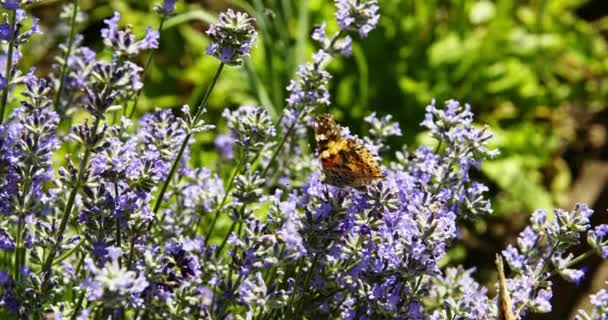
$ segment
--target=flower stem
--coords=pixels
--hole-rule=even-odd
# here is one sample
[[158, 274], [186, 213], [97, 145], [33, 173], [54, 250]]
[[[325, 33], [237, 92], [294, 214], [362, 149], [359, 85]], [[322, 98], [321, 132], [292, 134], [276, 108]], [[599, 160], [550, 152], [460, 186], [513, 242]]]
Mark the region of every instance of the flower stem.
[[15, 10], [10, 10], [10, 29], [11, 33], [8, 44], [8, 51], [6, 60], [5, 79], [6, 83], [1, 95], [0, 102], [0, 124], [2, 124], [4, 119], [4, 115], [8, 97], [8, 93], [12, 76], [12, 65], [14, 45], [15, 32], [16, 18], [16, 14]]
[[82, 291], [79, 297], [75, 307], [72, 315], [70, 319], [73, 320], [75, 320], [76, 319], [81, 308], [85, 297], [86, 291], [86, 289], [82, 289]]
[[14, 277], [15, 279], [19, 279], [19, 272], [21, 261], [20, 256], [22, 253], [22, 246], [21, 242], [22, 242], [21, 238], [22, 232], [23, 234], [24, 219], [22, 215], [21, 214], [19, 218], [16, 239], [15, 258]]
[[[293, 314], [297, 315], [301, 315], [301, 309], [304, 303], [304, 300], [308, 292], [308, 288], [310, 284], [310, 282], [312, 278], [318, 261], [319, 255], [318, 251], [314, 256], [311, 266], [306, 275], [305, 281], [303, 286], [302, 289], [302, 295], [300, 299], [297, 304], [296, 312]], [[296, 289], [294, 285], [294, 290]]]
[[75, 252], [79, 249], [86, 240], [84, 237], [80, 240], [80, 241], [63, 255], [55, 259], [54, 264], [60, 263], [69, 257]]
[[[281, 140], [277, 146], [269, 161], [262, 171], [260, 176], [265, 176], [265, 175], [278, 155], [282, 148], [285, 143], [292, 133], [296, 125], [300, 119], [302, 114], [304, 113], [304, 107], [302, 106], [299, 111], [298, 109], [296, 118], [290, 126], [287, 131], [283, 136]], [[345, 32], [341, 31], [334, 35], [334, 36], [331, 40], [327, 50], [330, 52], [334, 50], [333, 46], [334, 47], [337, 41]], [[319, 64], [315, 64], [314, 66], [317, 70], [322, 66]], [[278, 121], [277, 126], [279, 125], [283, 117], [283, 113]]]
[[202, 111], [206, 108], [208, 101], [208, 99], [219, 78], [220, 75], [224, 67], [224, 63], [220, 63], [218, 67], [210, 85], [208, 86], [204, 96], [203, 97], [200, 104], [196, 107], [193, 114], [194, 114], [194, 124], [196, 124], [202, 115]]
[[238, 222], [237, 238], [238, 237], [240, 237], [240, 234], [242, 230], [243, 220], [243, 216], [245, 209], [246, 204], [243, 204], [240, 209], [237, 215], [237, 220], [233, 221], [230, 228], [228, 232], [224, 238], [221, 244], [218, 248], [215, 253], [217, 257], [221, 253], [227, 243], [228, 240], [230, 236], [233, 232]]
[[[145, 79], [155, 51], [149, 51], [148, 55], [144, 64], [144, 67], [143, 72], [141, 78], [143, 83], [144, 82], [145, 84]], [[134, 114], [136, 109], [137, 109], [139, 99], [143, 90], [143, 85], [136, 93], [134, 99], [133, 105], [128, 115], [128, 118], [131, 119]], [[159, 33], [159, 45], [162, 33], [163, 26], [165, 22], [166, 17], [164, 16], [163, 16], [160, 21], [158, 29]]]
[[[63, 213], [59, 227], [55, 236], [56, 236], [55, 242], [52, 246], [46, 259], [41, 269], [41, 272], [49, 272], [45, 277], [45, 282], [50, 278], [50, 271], [58, 248], [62, 239], [75, 202], [76, 196], [81, 186], [92, 150], [91, 146], [84, 146], [86, 147], [84, 155], [79, 166], [77, 179], [75, 184], [69, 195], [67, 203]], [[95, 117], [95, 121], [92, 130], [92, 132], [96, 133], [100, 123], [100, 117]]]
[[218, 256], [221, 252], [225, 246], [228, 240], [228, 239], [236, 227], [237, 221], [234, 221], [231, 225], [229, 230], [224, 238], [222, 242], [216, 251], [216, 256]]
[[[121, 235], [120, 220], [118, 216], [116, 216], [116, 222], [115, 226], [116, 238], [117, 247], [122, 250], [121, 237]], [[115, 201], [115, 205], [117, 204], [119, 196], [118, 184], [115, 181], [114, 185], [115, 197], [114, 203]], [[119, 267], [122, 268], [122, 258], [120, 257], [119, 256], [118, 261]]]
[[261, 173], [261, 176], [265, 176], [267, 172], [278, 155], [282, 148], [285, 143], [290, 136], [299, 120], [302, 113], [302, 110], [300, 110], [296, 118], [292, 124], [290, 126], [287, 131], [283, 136], [281, 140], [277, 146], [270, 159], [264, 168]]
[[[160, 208], [163, 201], [164, 195], [178, 167], [184, 152], [187, 146], [192, 135], [192, 133], [188, 133], [184, 138], [178, 154], [174, 160], [173, 164], [168, 176], [165, 180], [160, 192], [157, 198], [153, 211], [156, 215]], [[198, 121], [202, 113], [201, 110], [203, 111], [206, 106], [211, 92], [215, 86], [225, 64], [221, 63], [218, 68], [211, 83], [208, 87], [206, 92], [201, 102], [196, 108], [194, 112], [193, 123], [195, 126]], [[152, 230], [151, 229], [153, 222], [151, 222], [148, 227], [148, 230]]]
[[[566, 264], [565, 268], [569, 268], [592, 256], [596, 253], [595, 249], [589, 249], [589, 250], [578, 256]], [[600, 244], [603, 246], [608, 245], [608, 240], [607, 240], [603, 242]]]
[[219, 215], [225, 204], [235, 181], [236, 177], [240, 172], [244, 163], [246, 153], [243, 151], [238, 163], [232, 174], [228, 185], [222, 199], [220, 203], [214, 212], [213, 220], [205, 236], [207, 242], [212, 233], [219, 218]]
[[[157, 197], [155, 205], [152, 212], [157, 215], [163, 202], [164, 196], [173, 177], [179, 166], [182, 157], [192, 135], [192, 132], [186, 134], [176, 157], [173, 162], [172, 166], [168, 175], [165, 180]], [[224, 63], [221, 63], [216, 71], [213, 79], [200, 103], [195, 110], [192, 124], [196, 125], [204, 109], [207, 105], [210, 94], [215, 86], [224, 67]], [[138, 231], [131, 239], [130, 244], [130, 251], [128, 259], [128, 267], [132, 263], [135, 252], [134, 248], [136, 240], [140, 235]], [[153, 225], [156, 219], [151, 220], [146, 229], [148, 232], [152, 230]]]
[[[82, 290], [74, 308], [73, 315], [72, 313], [71, 320], [77, 319], [78, 312], [79, 312], [82, 306], [85, 296], [87, 289], [83, 288], [80, 289]], [[79, 261], [77, 265], [76, 272], [77, 275], [80, 270], [80, 268], [84, 262], [87, 253], [83, 253], [83, 254]], [[86, 278], [86, 270], [84, 276], [83, 278]]]
[[68, 67], [68, 61], [71, 54], [73, 45], [75, 40], [76, 30], [76, 22], [79, 4], [79, 0], [73, 0], [73, 4], [74, 4], [70, 21], [70, 31], [67, 48], [63, 58], [63, 63], [61, 67], [59, 87], [55, 93], [53, 104], [54, 109], [57, 110], [59, 106], [59, 101], [64, 87], [65, 79]]
[[[173, 163], [168, 176], [162, 186], [159, 194], [156, 201], [153, 211], [156, 214], [159, 210], [161, 206], [164, 196], [172, 178], [176, 171], [179, 166], [179, 163], [188, 144], [189, 140], [192, 135], [190, 132], [184, 138], [183, 142]], [[152, 222], [148, 225], [148, 230], [151, 230]]]

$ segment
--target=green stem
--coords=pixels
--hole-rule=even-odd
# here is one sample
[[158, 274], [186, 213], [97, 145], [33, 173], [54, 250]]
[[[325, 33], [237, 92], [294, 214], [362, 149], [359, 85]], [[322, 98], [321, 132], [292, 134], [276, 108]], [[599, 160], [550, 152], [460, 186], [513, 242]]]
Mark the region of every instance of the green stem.
[[15, 10], [11, 10], [9, 16], [10, 14], [10, 29], [11, 33], [8, 44], [8, 50], [6, 64], [5, 75], [5, 79], [6, 83], [1, 95], [0, 102], [0, 124], [2, 124], [4, 120], [4, 115], [8, 97], [8, 93], [10, 88], [10, 83], [12, 79], [11, 72], [13, 56], [14, 44], [15, 31], [16, 19], [16, 14]]
[[[69, 195], [67, 203], [58, 229], [56, 235], [56, 241], [50, 250], [41, 270], [41, 272], [48, 272], [49, 274], [45, 277], [45, 281], [50, 277], [50, 269], [62, 239], [75, 202], [76, 196], [81, 186], [92, 150], [91, 146], [86, 146], [85, 152], [82, 160], [79, 166], [77, 179], [75, 184]], [[100, 123], [100, 118], [96, 117], [92, 130], [92, 132], [96, 134], [98, 128]]]
[[216, 256], [218, 256], [221, 252], [227, 243], [227, 241], [230, 236], [234, 230], [237, 224], [237, 221], [234, 221], [231, 225], [231, 226], [228, 232], [224, 238], [222, 242], [216, 251]]
[[[575, 265], [592, 256], [596, 254], [596, 253], [595, 249], [590, 249], [587, 251], [575, 258], [565, 265], [565, 268], [569, 268]], [[602, 241], [601, 246], [605, 246], [608, 245], [608, 240], [607, 240], [603, 242]]]
[[[163, 198], [166, 191], [170, 182], [178, 167], [184, 152], [187, 146], [192, 135], [192, 133], [188, 133], [185, 137], [183, 141], [177, 156], [174, 160], [171, 170], [162, 187], [157, 199], [153, 212], [156, 214], [160, 208], [163, 201]], [[224, 66], [224, 63], [221, 63], [218, 68], [211, 83], [208, 87], [206, 92], [200, 104], [194, 109], [193, 125], [196, 125], [199, 119], [202, 114], [201, 110], [203, 110], [207, 105], [208, 99], [212, 90], [215, 86]], [[152, 223], [151, 223], [147, 230], [150, 230]]]
[[[193, 135], [189, 132], [184, 138], [183, 142], [173, 163], [168, 176], [162, 186], [153, 209], [154, 214], [157, 214], [160, 209], [165, 194], [167, 190], [171, 180], [176, 171], [179, 166], [180, 161], [187, 146], [190, 138]], [[148, 227], [148, 230], [151, 230], [152, 224], [151, 221]]]
[[594, 255], [595, 254], [595, 250], [593, 249], [591, 249], [589, 250], [577, 257], [573, 259], [568, 263], [566, 264], [566, 268], [568, 268], [575, 265], [584, 260]]
[[[177, 156], [174, 160], [171, 170], [162, 187], [157, 199], [153, 212], [156, 214], [160, 208], [163, 200], [164, 195], [173, 176], [178, 167], [185, 149], [187, 146], [192, 135], [192, 133], [188, 133], [185, 137], [180, 148], [180, 150]], [[218, 68], [211, 83], [208, 87], [206, 92], [200, 104], [194, 109], [193, 125], [196, 125], [199, 119], [202, 114], [201, 110], [203, 110], [207, 105], [208, 99], [212, 90], [215, 86], [224, 66], [224, 63], [221, 63]], [[148, 229], [150, 230], [152, 223]]]
[[[296, 277], [294, 282], [293, 291], [289, 299], [289, 304], [288, 302], [287, 306], [290, 307], [293, 305], [293, 301], [296, 295], [297, 286], [299, 285], [302, 272], [301, 268], [302, 269], [304, 265], [304, 258], [305, 257], [301, 258], [295, 270], [297, 273], [296, 272]], [[288, 310], [291, 311], [293, 310]]]
[[14, 270], [14, 275], [15, 279], [19, 279], [20, 260], [21, 248], [21, 236], [23, 228], [24, 222], [22, 215], [20, 215], [18, 223], [17, 233], [16, 238], [15, 258], [14, 265], [15, 263]]
[[71, 54], [73, 45], [75, 40], [76, 30], [76, 22], [78, 10], [79, 0], [73, 0], [73, 5], [74, 3], [72, 14], [70, 21], [70, 36], [69, 34], [67, 49], [63, 58], [63, 63], [61, 69], [59, 86], [55, 94], [53, 102], [53, 106], [56, 111], [59, 105], [59, 101], [64, 87], [65, 79], [68, 67], [68, 61]]
[[58, 258], [55, 259], [54, 264], [60, 263], [69, 257], [80, 248], [85, 241], [85, 240], [84, 236], [76, 245], [69, 250], [63, 255]]
[[[305, 297], [306, 296], [308, 292], [308, 288], [318, 261], [319, 255], [318, 251], [314, 256], [311, 266], [306, 276], [304, 284], [302, 288], [302, 296], [299, 302], [298, 303], [295, 315], [299, 315], [303, 313], [301, 313], [301, 309], [303, 305]], [[295, 291], [295, 286], [294, 289]]]
[[[205, 236], [206, 242], [209, 239], [214, 229], [219, 218], [220, 213], [224, 206], [226, 202], [232, 188], [237, 175], [239, 174], [245, 161], [245, 156], [247, 155], [243, 151], [239, 160], [237, 166], [234, 170], [231, 176], [228, 186], [227, 186], [222, 199], [219, 205], [214, 212], [212, 222]], [[201, 222], [202, 224], [202, 219]]]
[[299, 120], [303, 110], [299, 110], [297, 117], [288, 129], [288, 130], [282, 138], [272, 155], [269, 161], [264, 168], [261, 173], [261, 176], [265, 176], [267, 172], [276, 158], [289, 137], [290, 136]]
[[202, 115], [202, 111], [206, 108], [208, 101], [208, 99], [219, 78], [220, 75], [224, 67], [224, 63], [220, 63], [218, 67], [210, 85], [207, 89], [204, 96], [203, 97], [200, 104], [198, 104], [198, 105], [194, 111], [194, 124], [196, 124]]
[[[141, 78], [143, 83], [144, 82], [145, 83], [146, 76], [153, 57], [155, 51], [149, 51], [148, 55], [144, 64], [144, 67], [143, 72]], [[128, 115], [128, 118], [131, 119], [137, 108], [139, 99], [143, 90], [143, 87], [137, 91], [135, 96], [134, 99], [133, 105]], [[165, 16], [163, 16], [160, 21], [158, 29], [159, 31], [159, 44], [160, 42], [160, 37], [165, 21]]]
[[[122, 251], [121, 239], [121, 235], [120, 220], [118, 216], [116, 218], [116, 222], [115, 229], [116, 235], [117, 247], [121, 249]], [[119, 196], [118, 184], [115, 181], [114, 185], [115, 197], [115, 202], [116, 202]], [[122, 268], [122, 260], [119, 256], [118, 261], [119, 267]]]
[[[156, 216], [163, 202], [164, 196], [173, 177], [179, 166], [182, 157], [192, 135], [191, 131], [185, 136], [177, 156], [174, 160], [170, 171], [164, 182], [158, 195], [156, 201], [153, 211]], [[202, 113], [201, 111], [207, 106], [208, 99], [219, 78], [225, 63], [221, 63], [218, 68], [211, 83], [208, 87], [204, 96], [200, 103], [195, 110], [192, 125], [196, 125]], [[130, 244], [130, 253], [128, 259], [128, 265], [130, 265], [133, 260], [135, 251], [134, 248], [136, 240], [140, 235], [138, 231], [132, 238]], [[152, 229], [155, 219], [148, 224], [146, 229], [149, 233]]]
[[[19, 279], [21, 266], [25, 265], [26, 250], [23, 237], [24, 233], [25, 221], [25, 215], [29, 209], [27, 206], [27, 196], [30, 190], [31, 183], [33, 174], [33, 165], [30, 163], [25, 171], [26, 173], [23, 184], [21, 185], [20, 192], [20, 209], [18, 223], [18, 228], [16, 237], [15, 260], [15, 279]], [[34, 143], [37, 144], [38, 142], [38, 137], [36, 137]]]
[[134, 257], [135, 249], [134, 250], [136, 239], [139, 237], [136, 235], [134, 235], [131, 239], [129, 246], [129, 255], [127, 261], [127, 267], [128, 269], [131, 265]]
[[228, 239], [234, 230], [238, 222], [238, 225], [237, 236], [241, 237], [240, 236], [241, 230], [242, 230], [243, 220], [243, 216], [245, 209], [246, 204], [243, 204], [240, 209], [237, 215], [237, 220], [233, 221], [230, 228], [228, 232], [224, 238], [221, 244], [218, 248], [215, 253], [217, 257], [221, 253], [227, 243]]
[[85, 297], [86, 291], [86, 289], [82, 289], [82, 291], [77, 302], [72, 315], [70, 319], [73, 320], [75, 320], [76, 319], [81, 308]]

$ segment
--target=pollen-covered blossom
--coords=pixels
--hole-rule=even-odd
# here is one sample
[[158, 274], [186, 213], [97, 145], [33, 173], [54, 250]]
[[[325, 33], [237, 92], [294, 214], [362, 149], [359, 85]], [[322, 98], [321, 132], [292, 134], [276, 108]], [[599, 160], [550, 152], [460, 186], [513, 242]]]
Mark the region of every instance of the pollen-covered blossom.
[[257, 37], [257, 33], [253, 25], [255, 19], [249, 17], [247, 13], [242, 12], [238, 12], [228, 9], [227, 11], [220, 14], [218, 22], [210, 26], [206, 33], [210, 38], [211, 42], [206, 49], [206, 54], [214, 56], [223, 63], [231, 65], [239, 65], [244, 57], [248, 56], [251, 49]]

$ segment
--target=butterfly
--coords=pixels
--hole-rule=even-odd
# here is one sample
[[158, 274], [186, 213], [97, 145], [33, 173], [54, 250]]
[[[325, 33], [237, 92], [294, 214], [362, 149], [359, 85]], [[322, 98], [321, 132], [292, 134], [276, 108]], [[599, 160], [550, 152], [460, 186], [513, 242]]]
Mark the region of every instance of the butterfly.
[[315, 120], [315, 138], [318, 152], [322, 166], [322, 170], [325, 176], [325, 182], [331, 185], [342, 188], [347, 187], [352, 187], [363, 191], [368, 185], [377, 180], [384, 178], [381, 168], [373, 153], [368, 150], [361, 142], [352, 137], [344, 137], [342, 134], [342, 128], [336, 121], [333, 115], [325, 113], [317, 116]]

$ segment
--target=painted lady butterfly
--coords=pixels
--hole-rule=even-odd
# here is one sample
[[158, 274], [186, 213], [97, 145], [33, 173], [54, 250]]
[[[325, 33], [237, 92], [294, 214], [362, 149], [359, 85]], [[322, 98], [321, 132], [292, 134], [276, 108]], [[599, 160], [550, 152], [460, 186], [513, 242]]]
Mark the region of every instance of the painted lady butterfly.
[[374, 181], [384, 177], [375, 156], [359, 141], [350, 137], [344, 137], [342, 134], [342, 127], [337, 124], [333, 115], [325, 113], [317, 116], [315, 120], [315, 137], [317, 145], [317, 150], [322, 164], [322, 168], [326, 178], [325, 182], [340, 188], [351, 187], [361, 190]]

